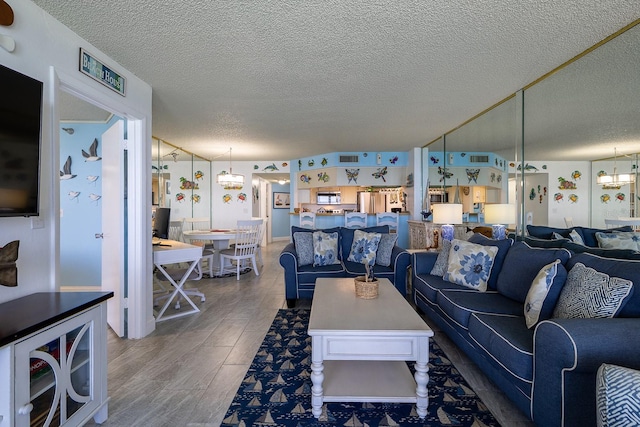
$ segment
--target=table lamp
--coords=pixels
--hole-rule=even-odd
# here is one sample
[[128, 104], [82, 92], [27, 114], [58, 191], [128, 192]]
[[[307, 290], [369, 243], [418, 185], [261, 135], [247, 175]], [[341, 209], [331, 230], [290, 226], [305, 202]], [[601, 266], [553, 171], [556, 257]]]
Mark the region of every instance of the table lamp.
[[492, 238], [499, 240], [506, 239], [506, 225], [515, 223], [516, 211], [516, 206], [513, 204], [487, 204], [485, 207], [485, 223], [492, 224]]
[[451, 241], [454, 237], [454, 224], [462, 224], [462, 214], [463, 206], [462, 204], [448, 203], [436, 204], [432, 205], [433, 215], [433, 224], [442, 224], [441, 229], [441, 234], [443, 239]]

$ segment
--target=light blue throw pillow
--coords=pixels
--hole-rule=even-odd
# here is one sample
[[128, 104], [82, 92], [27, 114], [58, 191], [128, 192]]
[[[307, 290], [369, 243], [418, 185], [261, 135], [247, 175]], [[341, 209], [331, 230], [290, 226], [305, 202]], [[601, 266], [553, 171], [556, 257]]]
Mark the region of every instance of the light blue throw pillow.
[[605, 232], [596, 232], [595, 235], [600, 248], [611, 249], [629, 249], [639, 251], [640, 249], [640, 233], [636, 232], [613, 232], [609, 233]]
[[432, 275], [442, 277], [446, 274], [448, 266], [449, 257], [449, 253], [451, 246], [451, 241], [444, 239], [442, 243], [441, 247], [434, 265], [430, 273]]
[[640, 371], [620, 366], [608, 364], [602, 364], [597, 371], [596, 382], [597, 427], [617, 427], [640, 426]]
[[388, 267], [391, 263], [391, 257], [393, 249], [397, 240], [398, 235], [395, 233], [388, 233], [386, 234], [381, 234], [381, 238], [377, 250], [376, 255], [375, 264]]
[[328, 233], [320, 231], [313, 232], [313, 245], [314, 257], [313, 266], [324, 266], [328, 265], [339, 264], [340, 262], [338, 258], [338, 232]]
[[350, 261], [365, 264], [372, 266], [375, 264], [376, 254], [381, 237], [381, 233], [369, 233], [358, 230], [354, 230], [354, 238], [348, 259]]
[[294, 232], [293, 235], [298, 264], [300, 266], [304, 266], [313, 264], [314, 260], [314, 252], [313, 237], [312, 233], [306, 232]]
[[610, 276], [577, 262], [568, 273], [566, 283], [562, 290], [553, 314], [553, 318], [613, 318], [621, 310], [632, 290], [633, 282], [629, 280]]
[[442, 279], [482, 292], [487, 291], [487, 285], [498, 249], [496, 246], [485, 246], [465, 241], [454, 239], [451, 244], [451, 248], [449, 252], [449, 258], [446, 275]]
[[570, 231], [569, 237], [573, 242], [581, 245], [585, 245], [585, 244], [581, 235], [574, 229]]

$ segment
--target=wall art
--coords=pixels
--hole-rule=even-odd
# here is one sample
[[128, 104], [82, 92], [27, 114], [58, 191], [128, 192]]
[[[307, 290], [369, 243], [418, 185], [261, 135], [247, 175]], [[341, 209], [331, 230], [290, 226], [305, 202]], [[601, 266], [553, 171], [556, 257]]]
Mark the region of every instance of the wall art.
[[276, 209], [289, 209], [290, 207], [290, 195], [289, 193], [281, 192], [274, 192], [273, 195], [273, 208]]
[[89, 149], [89, 153], [88, 153], [81, 149], [83, 157], [85, 157], [85, 161], [89, 162], [98, 161], [102, 159], [99, 155], [98, 157], [97, 150], [98, 142], [97, 138], [94, 138], [94, 140], [90, 146]]
[[372, 173], [372, 176], [376, 179], [382, 179], [384, 183], [385, 182], [386, 182], [385, 176], [387, 173], [387, 167], [382, 167], [384, 168], [378, 168], [378, 170], [376, 172]]
[[354, 168], [350, 169], [345, 169], [345, 172], [348, 179], [348, 183], [352, 182], [357, 183], [357, 181], [359, 173], [360, 168]]

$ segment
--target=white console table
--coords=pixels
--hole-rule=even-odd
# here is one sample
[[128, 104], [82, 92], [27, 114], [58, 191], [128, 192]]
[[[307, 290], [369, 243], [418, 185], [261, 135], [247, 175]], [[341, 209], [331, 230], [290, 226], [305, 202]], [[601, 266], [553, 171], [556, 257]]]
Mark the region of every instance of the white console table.
[[[442, 244], [440, 236], [440, 231], [441, 225], [430, 222], [409, 220], [409, 249], [417, 249], [440, 248]], [[464, 224], [454, 225], [454, 238], [462, 240], [466, 240], [467, 230], [467, 225]]]
[[92, 418], [98, 423], [106, 421], [108, 415], [107, 372], [106, 301], [113, 296], [113, 292], [52, 292], [33, 294], [0, 304], [0, 379], [0, 427], [23, 427], [37, 425], [81, 426]]

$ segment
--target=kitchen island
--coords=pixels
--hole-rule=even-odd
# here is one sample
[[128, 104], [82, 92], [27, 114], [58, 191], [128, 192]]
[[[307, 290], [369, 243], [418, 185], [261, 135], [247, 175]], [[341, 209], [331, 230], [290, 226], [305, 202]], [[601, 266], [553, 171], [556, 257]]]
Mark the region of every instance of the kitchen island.
[[[345, 224], [344, 213], [316, 213], [316, 229], [324, 229], [336, 227], [343, 227]], [[399, 217], [398, 238], [397, 245], [404, 249], [409, 249], [409, 231], [408, 222], [411, 218], [410, 212], [400, 212]], [[290, 226], [299, 226], [299, 213], [290, 213]], [[367, 227], [376, 225], [376, 213], [371, 214], [367, 214]]]

